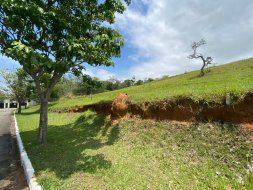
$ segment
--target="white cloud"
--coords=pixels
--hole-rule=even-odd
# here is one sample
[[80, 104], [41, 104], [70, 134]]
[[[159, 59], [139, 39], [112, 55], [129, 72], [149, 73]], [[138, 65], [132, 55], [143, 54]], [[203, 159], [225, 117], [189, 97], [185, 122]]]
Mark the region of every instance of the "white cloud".
[[83, 70], [83, 72], [81, 73], [88, 75], [92, 77], [97, 77], [102, 80], [107, 80], [113, 77], [115, 77], [117, 76], [113, 73], [103, 69], [99, 69], [98, 68], [94, 69], [89, 69]]
[[[252, 34], [253, 28], [253, 1], [249, 0], [240, 1], [232, 0], [222, 0], [218, 1], [202, 0], [184, 0], [180, 1], [174, 0], [133, 0], [133, 5], [122, 15], [118, 16], [117, 27], [125, 33], [126, 42], [131, 44], [133, 48], [137, 49], [136, 53], [129, 56], [136, 64], [128, 70], [128, 75], [131, 76], [135, 75], [137, 78], [154, 77], [158, 77], [164, 75], [172, 75], [200, 68], [201, 62], [186, 59], [191, 52], [190, 46], [191, 42], [196, 41], [202, 38], [206, 38], [207, 44], [201, 50], [205, 55], [214, 57], [215, 62], [222, 63], [241, 58], [249, 57], [253, 55], [253, 38]], [[146, 6], [146, 11], [141, 10]]]
[[112, 77], [116, 77], [116, 75], [115, 74], [103, 69], [98, 69], [96, 73], [96, 76], [102, 80], [106, 80], [112, 78]]
[[95, 75], [91, 70], [87, 69], [83, 70], [82, 71], [83, 76], [84, 75], [88, 75], [92, 77], [95, 77]]

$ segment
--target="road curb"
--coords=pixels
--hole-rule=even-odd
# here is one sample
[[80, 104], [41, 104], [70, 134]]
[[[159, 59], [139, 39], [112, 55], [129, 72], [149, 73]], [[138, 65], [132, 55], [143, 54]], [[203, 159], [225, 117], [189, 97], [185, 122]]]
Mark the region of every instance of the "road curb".
[[36, 178], [34, 174], [34, 169], [28, 156], [24, 148], [22, 140], [20, 135], [19, 130], [16, 119], [15, 110], [14, 113], [14, 117], [16, 133], [17, 142], [20, 156], [21, 161], [21, 165], [23, 166], [24, 171], [27, 182], [28, 185], [30, 190], [42, 190], [41, 186], [36, 182]]

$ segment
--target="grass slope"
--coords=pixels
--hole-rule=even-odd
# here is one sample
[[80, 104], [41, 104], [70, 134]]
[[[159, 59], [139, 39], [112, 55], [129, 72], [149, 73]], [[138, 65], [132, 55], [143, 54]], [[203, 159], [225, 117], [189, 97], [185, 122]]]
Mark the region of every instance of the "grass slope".
[[[199, 189], [219, 189], [248, 190], [253, 189], [253, 143], [250, 139], [252, 134], [232, 125], [225, 125], [211, 123], [186, 126], [177, 123], [134, 120], [123, 121], [118, 124], [111, 124], [107, 117], [90, 112], [80, 113], [49, 113], [48, 141], [47, 145], [40, 145], [37, 141], [37, 130], [39, 114], [37, 106], [24, 110], [22, 114], [17, 115], [17, 119], [24, 145], [35, 168], [38, 180], [44, 189], [50, 190], [63, 189], [84, 189], [113, 190], [124, 189], [128, 190], [157, 189]], [[149, 83], [144, 85], [132, 87], [116, 91], [98, 94], [91, 100], [86, 97], [77, 97], [70, 99], [64, 99], [49, 105], [53, 107], [66, 107], [111, 100], [120, 92], [126, 92], [130, 95], [130, 99], [135, 102], [152, 101], [179, 96], [189, 96], [195, 99], [208, 99], [217, 100], [227, 92], [232, 92], [239, 95], [253, 88], [253, 58], [213, 68], [206, 76], [198, 78], [199, 71], [189, 73]]]
[[48, 145], [38, 145], [36, 138], [38, 122], [38, 113], [35, 112], [35, 108], [25, 109], [23, 114], [17, 116], [22, 138], [26, 149], [36, 171], [37, 179], [44, 189], [50, 190], [65, 189], [82, 190], [86, 189], [103, 190], [120, 190], [167, 189], [194, 190], [219, 189], [248, 190], [253, 189], [253, 148], [253, 142], [249, 140], [250, 134], [232, 125], [205, 124], [193, 124], [189, 127], [177, 123], [145, 121], [137, 120], [124, 121], [118, 124], [111, 124], [108, 118], [91, 112], [65, 114], [49, 113]]
[[139, 86], [135, 86], [115, 91], [98, 94], [94, 96], [92, 100], [87, 96], [83, 96], [75, 97], [71, 99], [63, 99], [58, 102], [52, 106], [53, 108], [64, 107], [68, 107], [78, 105], [82, 105], [104, 101], [109, 101], [114, 99], [120, 92], [128, 93], [131, 101], [136, 102], [151, 101], [160, 100], [177, 96], [187, 96], [196, 99], [203, 99], [219, 101], [227, 92], [231, 92], [237, 95], [240, 95], [248, 91], [253, 89], [253, 58], [251, 59], [243, 60], [220, 66], [210, 68], [210, 72], [203, 77], [196, 77], [199, 75], [199, 71], [195, 71], [188, 73], [156, 81]]

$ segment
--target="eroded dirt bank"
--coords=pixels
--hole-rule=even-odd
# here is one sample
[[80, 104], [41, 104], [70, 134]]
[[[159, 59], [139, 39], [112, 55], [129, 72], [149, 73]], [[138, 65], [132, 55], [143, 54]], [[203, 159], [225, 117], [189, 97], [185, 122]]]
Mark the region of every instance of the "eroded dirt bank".
[[221, 122], [244, 123], [253, 124], [253, 92], [249, 92], [243, 96], [237, 98], [237, 101], [233, 102], [228, 105], [225, 100], [221, 103], [213, 102], [209, 102], [202, 100], [197, 102], [190, 98], [186, 98], [180, 97], [170, 100], [159, 101], [155, 102], [147, 102], [140, 104], [135, 104], [130, 102], [126, 100], [126, 95], [118, 99], [116, 98], [114, 102], [102, 103], [95, 104], [82, 106], [78, 106], [65, 109], [52, 109], [49, 111], [60, 112], [82, 112], [90, 109], [99, 113], [103, 113], [111, 116], [112, 119], [116, 119], [127, 116], [130, 117], [137, 116], [146, 119], [166, 120], [187, 121], [191, 122], [194, 121], [210, 121]]

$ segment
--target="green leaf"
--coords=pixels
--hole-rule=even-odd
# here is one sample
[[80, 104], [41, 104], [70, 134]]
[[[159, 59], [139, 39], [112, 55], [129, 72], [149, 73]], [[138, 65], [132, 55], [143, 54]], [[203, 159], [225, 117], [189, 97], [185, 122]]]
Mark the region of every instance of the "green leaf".
[[38, 7], [38, 11], [42, 14], [44, 13], [44, 10], [40, 7]]

